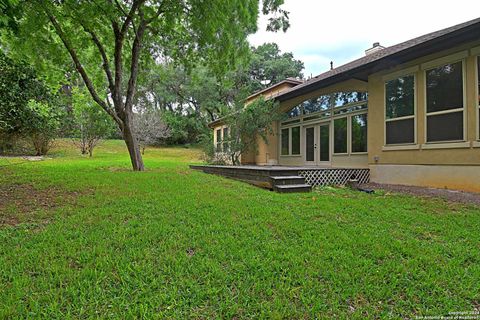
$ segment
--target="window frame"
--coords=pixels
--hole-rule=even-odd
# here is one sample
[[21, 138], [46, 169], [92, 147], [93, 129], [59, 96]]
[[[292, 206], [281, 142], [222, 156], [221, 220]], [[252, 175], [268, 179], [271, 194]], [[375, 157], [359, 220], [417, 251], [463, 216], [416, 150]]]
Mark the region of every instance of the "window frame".
[[[221, 127], [217, 129], [216, 130], [215, 136], [216, 134], [215, 141], [215, 152], [218, 153], [222, 153], [223, 151], [223, 127]], [[220, 134], [220, 140], [219, 137], [219, 132]]]
[[[280, 128], [279, 137], [280, 135], [279, 151], [280, 157], [301, 157], [302, 155], [302, 126], [298, 123], [297, 123], [284, 127], [280, 127]], [[294, 154], [292, 153], [293, 145], [292, 133], [292, 129], [298, 127], [299, 129], [299, 152], [298, 154]], [[282, 152], [282, 148], [283, 130], [288, 130], [288, 154], [283, 154]]]
[[[383, 148], [393, 148], [397, 147], [401, 148], [406, 146], [409, 147], [414, 146], [418, 144], [417, 125], [418, 120], [417, 113], [417, 97], [418, 99], [417, 88], [418, 80], [417, 73], [419, 69], [418, 65], [410, 68], [404, 69], [397, 72], [392, 73], [382, 78], [383, 82], [383, 104], [384, 134], [384, 139]], [[387, 97], [386, 95], [387, 91], [386, 88], [387, 82], [400, 78], [408, 76], [413, 76], [414, 80], [414, 96], [413, 111], [413, 115], [408, 116], [404, 116], [391, 119], [387, 119], [387, 105], [386, 101]], [[413, 119], [414, 135], [413, 142], [391, 144], [387, 144], [387, 122], [391, 122], [405, 120], [409, 119]]]
[[480, 74], [479, 70], [480, 66], [480, 47], [475, 47], [477, 48], [472, 49], [472, 54], [474, 57], [474, 66], [475, 82], [475, 87], [476, 119], [476, 142], [480, 141], [480, 98], [479, 100], [480, 94]]
[[[424, 123], [424, 143], [421, 148], [429, 149], [429, 146], [440, 145], [453, 145], [466, 142], [467, 134], [467, 110], [466, 65], [466, 59], [468, 56], [468, 51], [463, 51], [447, 56], [442, 57], [425, 63], [421, 65], [424, 81], [423, 80], [424, 108], [424, 115], [423, 119]], [[462, 108], [437, 111], [428, 113], [427, 110], [427, 71], [444, 65], [457, 63], [461, 61], [462, 69], [462, 76], [463, 104]], [[428, 124], [427, 126], [428, 116], [433, 116], [446, 114], [460, 112], [460, 110], [463, 114], [463, 136], [461, 140], [427, 141]]]

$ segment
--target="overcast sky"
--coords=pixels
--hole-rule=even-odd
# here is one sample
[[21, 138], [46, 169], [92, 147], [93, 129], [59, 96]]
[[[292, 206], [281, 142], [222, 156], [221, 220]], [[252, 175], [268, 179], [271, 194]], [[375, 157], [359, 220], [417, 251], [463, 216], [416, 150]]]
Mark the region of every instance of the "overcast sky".
[[401, 1], [373, 0], [362, 1], [352, 0], [285, 0], [284, 9], [290, 12], [290, 29], [286, 32], [273, 33], [265, 31], [266, 23], [265, 17], [261, 17], [259, 23], [259, 32], [249, 37], [251, 44], [257, 46], [266, 42], [276, 42], [283, 52], [293, 52], [296, 59], [302, 60], [305, 64], [304, 77], [314, 76], [328, 70], [330, 65], [330, 61], [334, 61], [334, 66], [338, 66], [364, 55], [364, 50], [372, 46], [372, 42], [379, 42], [384, 46], [390, 46], [418, 36], [480, 17], [480, 3], [476, 0], [434, 1], [428, 0], [405, 0]]

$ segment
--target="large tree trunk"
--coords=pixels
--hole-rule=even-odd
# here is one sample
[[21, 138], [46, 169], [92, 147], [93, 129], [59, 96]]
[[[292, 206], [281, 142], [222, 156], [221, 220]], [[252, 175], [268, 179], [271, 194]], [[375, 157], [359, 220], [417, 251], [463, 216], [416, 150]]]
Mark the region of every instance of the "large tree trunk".
[[123, 132], [122, 132], [124, 140], [128, 149], [132, 165], [134, 171], [144, 171], [145, 168], [144, 165], [138, 142], [131, 127], [131, 122], [127, 121], [123, 128]]

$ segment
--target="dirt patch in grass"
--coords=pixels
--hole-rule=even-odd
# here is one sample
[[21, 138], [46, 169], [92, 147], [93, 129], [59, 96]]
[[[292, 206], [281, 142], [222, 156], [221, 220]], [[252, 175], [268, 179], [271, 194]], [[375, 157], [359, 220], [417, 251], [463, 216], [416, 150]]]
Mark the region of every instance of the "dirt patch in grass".
[[14, 226], [20, 223], [27, 222], [40, 222], [44, 223], [48, 222], [49, 218], [48, 212], [58, 207], [73, 203], [79, 195], [83, 194], [83, 192], [70, 192], [57, 188], [37, 189], [30, 184], [8, 184], [6, 185], [0, 185], [0, 228], [7, 225]]
[[424, 187], [411, 186], [370, 183], [368, 184], [362, 185], [362, 187], [374, 189], [382, 189], [386, 191], [425, 197], [440, 198], [450, 202], [454, 202], [466, 204], [470, 204], [480, 206], [480, 194], [453, 190]]

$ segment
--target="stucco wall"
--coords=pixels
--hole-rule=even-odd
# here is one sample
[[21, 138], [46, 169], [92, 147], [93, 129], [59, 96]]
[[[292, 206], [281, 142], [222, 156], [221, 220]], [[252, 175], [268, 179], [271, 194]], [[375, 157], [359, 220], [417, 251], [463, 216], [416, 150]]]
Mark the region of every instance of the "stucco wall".
[[[476, 91], [476, 56], [471, 53], [471, 48], [480, 45], [476, 43], [456, 48], [420, 59], [388, 71], [371, 75], [368, 80], [369, 98], [368, 132], [369, 164], [449, 164], [464, 165], [469, 164], [480, 165], [480, 149], [472, 146], [477, 139], [477, 113], [478, 99]], [[467, 51], [468, 56], [465, 60], [466, 126], [466, 143], [436, 144], [426, 144], [425, 131], [425, 111], [426, 107], [425, 86], [425, 73], [420, 64], [462, 51]], [[418, 70], [414, 72], [416, 76], [416, 143], [411, 146], [412, 150], [386, 150], [390, 147], [384, 148], [385, 123], [384, 82], [383, 77], [391, 73], [418, 66]], [[429, 149], [437, 146], [439, 149]]]

